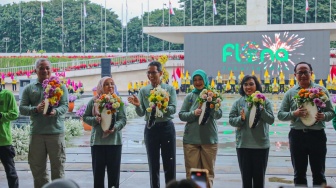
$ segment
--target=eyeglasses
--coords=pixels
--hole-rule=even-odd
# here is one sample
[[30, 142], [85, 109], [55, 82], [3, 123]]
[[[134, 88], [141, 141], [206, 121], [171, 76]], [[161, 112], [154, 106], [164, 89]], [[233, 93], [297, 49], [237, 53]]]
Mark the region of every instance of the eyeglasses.
[[148, 71], [147, 74], [148, 75], [154, 75], [160, 72], [156, 71], [151, 71], [153, 72]]
[[249, 83], [244, 83], [243, 86], [246, 87], [251, 86], [251, 87], [255, 85], [255, 83], [251, 82]]
[[301, 72], [296, 72], [297, 75], [302, 76], [303, 75], [307, 76], [312, 72], [310, 71], [305, 71]]

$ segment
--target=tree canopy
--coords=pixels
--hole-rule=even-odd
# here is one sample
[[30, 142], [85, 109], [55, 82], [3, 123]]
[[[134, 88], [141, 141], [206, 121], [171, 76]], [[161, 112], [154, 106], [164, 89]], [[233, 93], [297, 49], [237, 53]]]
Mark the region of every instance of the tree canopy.
[[[172, 49], [170, 50], [183, 50], [183, 45], [169, 43], [160, 39], [142, 34], [142, 26], [169, 26], [189, 26], [230, 25], [246, 25], [246, 0], [216, 0], [217, 15], [213, 15], [213, 0], [192, 0], [192, 17], [191, 14], [191, 0], [179, 0], [180, 7], [174, 7], [175, 15], [169, 16], [169, 8], [159, 9], [144, 13], [143, 17], [135, 17], [129, 20], [127, 24], [127, 49], [126, 46], [126, 26], [122, 26], [121, 20], [115, 12], [100, 5], [92, 3], [88, 0], [85, 2], [86, 6], [87, 17], [83, 17], [83, 1], [75, 0], [64, 0], [63, 8], [63, 26], [62, 23], [62, 0], [52, 0], [42, 3], [44, 12], [42, 20], [42, 33], [41, 30], [41, 2], [34, 1], [1, 5], [0, 8], [1, 15], [0, 20], [0, 52], [7, 52], [20, 53], [20, 24], [21, 26], [21, 52], [43, 50], [47, 52], [65, 52], [84, 52], [84, 39], [85, 41], [85, 52], [104, 52], [106, 47], [107, 52], [116, 52], [121, 51], [136, 52], [147, 51], [147, 47], [150, 52]], [[336, 3], [330, 4], [330, 0], [309, 1], [309, 10], [306, 16], [305, 7], [305, 1], [286, 0], [278, 1], [272, 0], [268, 0], [268, 24], [274, 24], [311, 23], [334, 22], [334, 18]], [[105, 10], [106, 12], [106, 45], [105, 42]], [[330, 47], [334, 47], [334, 42], [332, 42]], [[64, 47], [62, 47], [62, 38], [63, 38]], [[85, 26], [85, 39], [84, 36], [84, 24]], [[62, 25], [64, 33], [62, 37]], [[205, 10], [205, 20], [204, 17], [204, 8]], [[283, 9], [281, 2], [283, 1]]]

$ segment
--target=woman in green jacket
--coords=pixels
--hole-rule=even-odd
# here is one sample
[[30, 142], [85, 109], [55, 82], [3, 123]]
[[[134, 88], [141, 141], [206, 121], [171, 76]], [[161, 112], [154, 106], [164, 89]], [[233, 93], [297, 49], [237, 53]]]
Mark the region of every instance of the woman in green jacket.
[[206, 73], [202, 70], [196, 70], [192, 75], [193, 84], [194, 88], [191, 93], [187, 94], [184, 100], [183, 104], [179, 113], [180, 120], [186, 122], [183, 139], [184, 158], [185, 160], [186, 176], [189, 180], [191, 177], [190, 169], [193, 168], [207, 169], [209, 172], [209, 182], [208, 187], [213, 184], [215, 162], [217, 153], [218, 145], [218, 130], [216, 120], [222, 118], [222, 111], [220, 108], [216, 111], [212, 107], [208, 121], [203, 125], [199, 125], [199, 117], [202, 111], [199, 107], [197, 99], [202, 91], [204, 89], [208, 87], [209, 83]]
[[255, 76], [246, 75], [242, 80], [239, 92], [241, 97], [234, 102], [229, 115], [229, 122], [231, 126], [236, 127], [236, 148], [239, 166], [242, 178], [242, 188], [264, 188], [265, 174], [267, 166], [270, 145], [269, 136], [269, 125], [274, 123], [274, 117], [270, 101], [266, 98], [265, 105], [261, 110], [261, 115], [258, 122], [254, 128], [250, 128], [249, 123], [249, 117], [250, 113], [248, 107], [247, 97], [251, 95], [257, 91], [262, 92], [262, 88], [259, 82]]
[[93, 97], [88, 103], [86, 110], [83, 116], [84, 122], [92, 126], [90, 145], [91, 145], [91, 151], [93, 172], [94, 180], [94, 188], [104, 187], [105, 172], [105, 168], [107, 168], [108, 183], [108, 187], [112, 187], [119, 188], [120, 168], [122, 148], [122, 133], [121, 131], [126, 124], [126, 117], [124, 107], [120, 106], [115, 113], [116, 113], [116, 120], [113, 128], [105, 131], [104, 132], [101, 126], [101, 116], [97, 107], [95, 100], [104, 94], [114, 94], [114, 90], [115, 84], [111, 77], [102, 77], [97, 86], [97, 96]]

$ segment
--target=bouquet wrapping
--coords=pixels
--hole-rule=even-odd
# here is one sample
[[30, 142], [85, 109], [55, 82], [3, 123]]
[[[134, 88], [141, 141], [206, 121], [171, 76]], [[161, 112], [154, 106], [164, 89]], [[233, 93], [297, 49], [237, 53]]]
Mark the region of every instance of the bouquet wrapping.
[[249, 119], [249, 124], [250, 128], [255, 128], [260, 119], [261, 115], [261, 110], [264, 108], [265, 104], [266, 98], [263, 94], [258, 91], [247, 97], [246, 101], [248, 102], [248, 108], [250, 112]]
[[308, 114], [304, 117], [300, 117], [301, 121], [307, 126], [311, 126], [315, 124], [316, 122], [315, 117], [318, 112], [323, 112], [324, 108], [326, 107], [326, 103], [329, 99], [325, 92], [320, 88], [312, 88], [308, 89], [300, 89], [298, 93], [293, 97], [293, 99], [296, 103], [298, 108], [303, 108], [307, 109]]
[[124, 105], [124, 104], [120, 97], [114, 93], [112, 94], [104, 94], [99, 97], [95, 100], [96, 105], [98, 106], [99, 112], [101, 116], [102, 120], [101, 122], [101, 126], [103, 130], [104, 131], [113, 129], [116, 121], [116, 113], [118, 109]]
[[45, 79], [42, 84], [42, 86], [44, 90], [44, 101], [45, 105], [44, 107], [43, 114], [50, 115], [50, 112], [51, 114], [53, 108], [58, 106], [59, 104], [59, 102], [64, 93], [64, 92], [61, 87], [63, 85], [60, 80], [59, 77], [53, 76], [52, 75], [49, 79]]
[[169, 100], [169, 94], [166, 89], [161, 88], [161, 86], [159, 86], [150, 91], [150, 94], [148, 98], [149, 103], [149, 107], [145, 110], [148, 112], [150, 112], [150, 116], [148, 121], [147, 124], [147, 128], [151, 128], [155, 123], [156, 118], [159, 117], [163, 117], [163, 113], [167, 113], [167, 109]]

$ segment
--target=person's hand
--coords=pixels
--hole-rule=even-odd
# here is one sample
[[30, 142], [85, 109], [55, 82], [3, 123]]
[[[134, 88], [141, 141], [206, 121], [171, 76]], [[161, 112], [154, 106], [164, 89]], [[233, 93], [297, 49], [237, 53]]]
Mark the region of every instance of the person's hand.
[[295, 110], [293, 114], [295, 115], [293, 116], [300, 117], [306, 117], [306, 116], [308, 113], [307, 109], [300, 107], [296, 110]]
[[104, 133], [111, 134], [115, 131], [115, 127], [113, 127], [112, 130], [105, 130]]
[[101, 123], [101, 119], [102, 119], [100, 115], [96, 115], [95, 120], [99, 123]]
[[319, 113], [317, 113], [315, 117], [316, 121], [323, 121], [325, 118], [325, 114], [321, 112]]
[[54, 109], [49, 113], [51, 114], [46, 114], [46, 116], [55, 116], [56, 114], [56, 110]]
[[38, 112], [39, 113], [43, 112], [45, 104], [44, 99], [42, 102], [38, 104], [36, 108]]
[[198, 108], [194, 111], [194, 115], [196, 116], [200, 116], [202, 112], [202, 109]]
[[138, 97], [133, 94], [132, 96], [128, 97], [128, 102], [136, 106], [140, 106], [140, 102], [138, 98], [136, 98]]
[[244, 109], [241, 109], [240, 114], [242, 120], [245, 121], [245, 114]]

